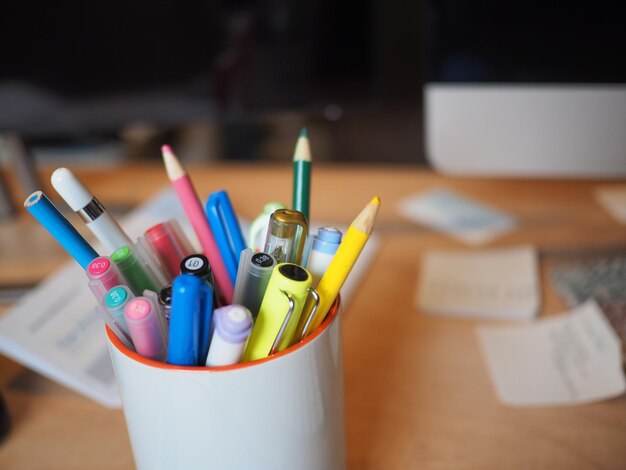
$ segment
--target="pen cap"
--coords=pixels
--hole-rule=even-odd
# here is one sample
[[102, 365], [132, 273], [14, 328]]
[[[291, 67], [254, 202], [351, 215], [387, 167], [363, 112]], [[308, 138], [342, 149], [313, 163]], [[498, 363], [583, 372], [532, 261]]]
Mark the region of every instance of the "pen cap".
[[141, 295], [145, 289], [155, 291], [159, 291], [159, 286], [152, 271], [136, 256], [130, 247], [124, 246], [112, 253], [111, 258], [135, 295]]
[[106, 311], [120, 323], [126, 331], [129, 331], [123, 314], [125, 305], [136, 296], [134, 295], [127, 286], [120, 285], [115, 287], [114, 287], [107, 291], [103, 299], [103, 305]]
[[280, 209], [273, 212], [271, 216], [265, 243], [264, 251], [274, 257], [278, 263], [286, 262], [295, 263], [299, 263], [301, 259], [308, 229], [308, 223], [304, 215], [298, 211], [287, 209]]
[[167, 362], [171, 364], [192, 366], [204, 364], [209, 347], [211, 329], [213, 288], [210, 284], [198, 277], [190, 274], [181, 274], [175, 278], [172, 287], [172, 297], [169, 326], [169, 342]]
[[192, 253], [191, 245], [184, 235], [176, 220], [170, 220], [165, 222], [157, 224], [147, 229], [140, 241], [158, 261], [169, 283], [180, 273], [180, 263], [184, 258]]
[[78, 212], [90, 203], [94, 196], [70, 170], [66, 168], [58, 168], [52, 173], [51, 180], [52, 185], [56, 191], [70, 207], [74, 212]]
[[319, 228], [313, 242], [312, 250], [329, 254], [334, 254], [339, 247], [342, 237], [342, 232], [333, 227], [327, 226]]
[[287, 208], [286, 206], [279, 202], [269, 202], [264, 206], [263, 211], [260, 215], [256, 217], [250, 226], [248, 237], [248, 247], [254, 251], [252, 252], [263, 251], [265, 239], [267, 233], [271, 215], [275, 210]]
[[253, 318], [256, 318], [261, 303], [274, 267], [276, 263], [275, 259], [270, 255], [261, 252], [257, 253], [252, 253], [252, 249], [248, 248], [242, 252], [233, 301], [234, 304], [241, 304], [248, 308], [252, 314]]
[[[290, 345], [308, 294], [308, 290], [311, 284], [311, 276], [305, 269], [298, 265], [290, 263], [282, 263], [275, 266], [260, 307], [257, 319], [244, 354], [244, 360], [255, 360], [269, 355], [272, 347], [277, 339], [286, 318], [291, 314], [280, 336], [277, 351], [281, 351]], [[289, 297], [293, 300], [293, 308], [291, 311]]]
[[253, 325], [252, 315], [248, 309], [240, 305], [229, 305], [215, 310], [214, 315], [214, 331], [212, 335], [211, 342], [206, 361], [206, 365], [210, 367], [234, 364], [240, 361], [245, 345]]
[[225, 341], [231, 343], [245, 343], [249, 335], [253, 325], [253, 320], [250, 312], [246, 307], [234, 304], [216, 309], [214, 313], [214, 334], [218, 334]]
[[160, 360], [165, 360], [167, 353], [167, 346], [162, 324], [156, 307], [146, 297], [136, 297], [126, 304], [124, 311], [124, 316], [132, 339], [137, 352], [143, 356], [151, 359]]
[[117, 268], [110, 258], [105, 256], [100, 256], [91, 261], [88, 265], [85, 271], [89, 281], [88, 285], [94, 294], [97, 300], [102, 303], [104, 297], [108, 290], [116, 286], [125, 283]]
[[180, 273], [192, 274], [201, 278], [213, 285], [215, 285], [213, 273], [207, 257], [201, 254], [191, 254], [183, 259], [180, 263]]

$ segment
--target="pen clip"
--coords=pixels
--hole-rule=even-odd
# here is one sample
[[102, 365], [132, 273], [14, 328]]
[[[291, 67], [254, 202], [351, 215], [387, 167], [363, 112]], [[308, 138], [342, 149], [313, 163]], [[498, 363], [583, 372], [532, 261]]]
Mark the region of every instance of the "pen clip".
[[226, 192], [222, 190], [211, 194], [208, 199], [205, 208], [205, 212], [210, 226], [232, 282], [235, 283], [241, 251], [246, 247], [240, 227], [229, 198]]
[[320, 300], [320, 296], [314, 288], [308, 287], [309, 294], [313, 299], [314, 303], [303, 327], [300, 339], [300, 341], [304, 339], [307, 335], [307, 332], [312, 321], [315, 316], [319, 306]]
[[287, 298], [289, 302], [289, 309], [287, 313], [279, 331], [274, 341], [270, 350], [270, 355], [271, 355], [277, 352], [280, 343], [283, 338], [282, 337], [291, 318], [295, 309], [295, 301], [287, 291], [281, 290], [281, 291]]

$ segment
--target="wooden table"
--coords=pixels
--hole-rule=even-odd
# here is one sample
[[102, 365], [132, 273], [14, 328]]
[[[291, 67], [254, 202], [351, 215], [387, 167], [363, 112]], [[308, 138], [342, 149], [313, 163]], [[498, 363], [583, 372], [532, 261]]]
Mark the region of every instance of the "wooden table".
[[[463, 248], [457, 241], [401, 219], [395, 206], [401, 198], [434, 187], [450, 187], [516, 215], [520, 223], [519, 229], [498, 239], [490, 246], [536, 245], [540, 251], [543, 286], [542, 316], [564, 311], [565, 307], [547, 281], [546, 273], [551, 264], [564, 257], [626, 248], [626, 227], [615, 222], [595, 202], [592, 191], [599, 183], [539, 180], [504, 180], [449, 178], [408, 167], [315, 166], [311, 206], [312, 218], [346, 225], [375, 193], [381, 196], [382, 206], [375, 231], [381, 239], [380, 249], [346, 313], [344, 325], [345, 380], [348, 465], [350, 469], [465, 468], [624, 468], [626, 464], [626, 402], [623, 397], [587, 406], [539, 409], [506, 408], [497, 402], [475, 339], [475, 326], [483, 321], [424, 315], [414, 307], [414, 297], [422, 252], [435, 248]], [[0, 361], [0, 383], [13, 418], [12, 432], [0, 448], [0, 469], [49, 468], [133, 468], [133, 461], [122, 412], [108, 410], [2, 357]], [[220, 188], [228, 189], [234, 205], [241, 215], [252, 219], [269, 199], [290, 202], [291, 174], [290, 165], [262, 166], [223, 165], [189, 169], [201, 195]], [[25, 286], [52, 272], [67, 256], [50, 242], [44, 232], [25, 215], [17, 221], [0, 226], [0, 285]], [[78, 173], [107, 207], [123, 211], [144, 200], [168, 182], [160, 162], [149, 165]], [[44, 253], [47, 259], [35, 263], [24, 263]], [[42, 180], [47, 180], [50, 170], [44, 170]]]

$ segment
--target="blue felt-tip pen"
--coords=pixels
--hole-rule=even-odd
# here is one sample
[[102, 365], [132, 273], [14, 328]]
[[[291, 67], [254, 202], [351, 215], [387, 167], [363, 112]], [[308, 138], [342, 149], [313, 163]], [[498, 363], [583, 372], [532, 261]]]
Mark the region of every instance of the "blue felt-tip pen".
[[233, 285], [236, 281], [238, 266], [241, 253], [246, 246], [238, 221], [227, 193], [222, 190], [211, 194], [208, 199], [205, 208], [207, 218], [228, 273]]
[[98, 254], [51, 202], [42, 191], [36, 191], [27, 197], [24, 203], [24, 207], [85, 270], [90, 262], [99, 256]]
[[206, 360], [210, 341], [210, 334], [213, 306], [213, 287], [203, 279], [191, 274], [181, 274], [174, 279], [172, 286], [172, 295], [169, 325], [169, 340], [167, 362], [176, 365], [191, 366], [204, 365]]

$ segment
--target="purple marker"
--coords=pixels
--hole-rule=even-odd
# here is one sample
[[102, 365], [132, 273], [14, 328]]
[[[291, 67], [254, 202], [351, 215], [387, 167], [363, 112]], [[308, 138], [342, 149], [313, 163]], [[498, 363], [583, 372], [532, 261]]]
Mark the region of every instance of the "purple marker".
[[252, 315], [248, 309], [241, 305], [229, 305], [214, 310], [214, 329], [206, 362], [206, 366], [223, 366], [238, 363], [241, 359], [245, 345], [252, 329], [253, 323]]
[[165, 361], [167, 357], [167, 342], [163, 324], [157, 307], [144, 297], [136, 297], [128, 302], [124, 310], [124, 315], [128, 328], [130, 334], [137, 353], [148, 358], [160, 361]]

